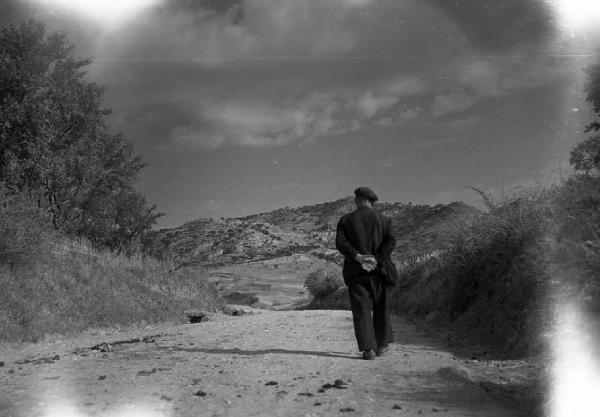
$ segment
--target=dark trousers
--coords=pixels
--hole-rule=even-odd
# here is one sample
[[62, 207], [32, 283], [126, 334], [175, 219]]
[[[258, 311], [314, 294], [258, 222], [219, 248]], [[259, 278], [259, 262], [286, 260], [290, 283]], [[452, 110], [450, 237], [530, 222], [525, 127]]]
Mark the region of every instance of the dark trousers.
[[383, 277], [373, 273], [367, 273], [359, 275], [351, 276], [347, 281], [349, 292], [350, 303], [352, 311], [355, 334], [360, 352], [371, 349], [375, 350], [379, 346], [384, 346], [394, 341], [393, 338], [389, 308], [389, 287]]

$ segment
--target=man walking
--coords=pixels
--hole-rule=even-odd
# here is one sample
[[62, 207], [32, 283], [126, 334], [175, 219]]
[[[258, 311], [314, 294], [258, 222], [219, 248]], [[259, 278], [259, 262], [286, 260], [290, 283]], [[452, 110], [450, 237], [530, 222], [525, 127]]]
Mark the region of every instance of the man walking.
[[397, 273], [390, 257], [396, 243], [391, 230], [391, 220], [372, 208], [378, 197], [369, 187], [359, 187], [354, 191], [356, 210], [341, 217], [337, 225], [336, 240], [336, 247], [344, 256], [343, 277], [349, 291], [355, 334], [363, 359], [371, 360], [388, 352], [388, 346], [393, 340], [389, 309], [389, 286], [394, 284]]

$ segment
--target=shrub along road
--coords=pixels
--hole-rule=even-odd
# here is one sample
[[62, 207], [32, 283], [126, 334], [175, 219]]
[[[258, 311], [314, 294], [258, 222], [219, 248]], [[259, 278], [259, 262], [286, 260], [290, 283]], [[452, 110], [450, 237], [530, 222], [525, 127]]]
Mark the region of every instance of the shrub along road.
[[170, 326], [154, 326], [124, 331], [89, 332], [76, 338], [2, 349], [0, 355], [0, 415], [5, 416], [205, 416], [326, 416], [330, 415], [399, 416], [435, 415], [444, 416], [522, 416], [509, 392], [510, 383], [529, 377], [533, 369], [522, 361], [481, 361], [456, 358], [421, 328], [396, 317], [394, 325], [396, 341], [388, 355], [369, 362], [358, 359], [349, 311], [312, 311], [259, 311], [255, 314], [240, 316], [211, 315], [207, 322]]

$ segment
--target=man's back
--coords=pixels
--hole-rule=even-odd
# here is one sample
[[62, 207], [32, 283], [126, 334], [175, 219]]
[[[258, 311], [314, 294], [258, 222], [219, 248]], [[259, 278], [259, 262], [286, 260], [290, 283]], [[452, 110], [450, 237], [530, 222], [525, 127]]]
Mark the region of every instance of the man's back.
[[336, 240], [336, 247], [343, 254], [345, 259], [342, 273], [348, 292], [353, 318], [353, 323], [359, 349], [362, 353], [362, 358], [370, 360], [385, 353], [393, 339], [389, 308], [389, 288], [395, 281], [397, 273], [390, 256], [396, 243], [391, 230], [391, 220], [373, 209], [373, 205], [379, 198], [369, 187], [360, 187], [354, 190], [356, 210], [341, 217], [337, 225]]
[[361, 253], [364, 254], [374, 255], [382, 242], [385, 230], [387, 218], [382, 215], [378, 212], [372, 209], [363, 207], [356, 210], [342, 217], [343, 226], [349, 243]]
[[353, 212], [343, 216], [338, 223], [336, 239], [336, 246], [345, 257], [344, 268], [344, 275], [351, 275], [362, 272], [361, 266], [355, 259], [357, 254], [380, 256], [381, 257], [388, 257], [393, 249], [395, 242], [391, 229], [391, 220], [370, 207], [361, 207]]

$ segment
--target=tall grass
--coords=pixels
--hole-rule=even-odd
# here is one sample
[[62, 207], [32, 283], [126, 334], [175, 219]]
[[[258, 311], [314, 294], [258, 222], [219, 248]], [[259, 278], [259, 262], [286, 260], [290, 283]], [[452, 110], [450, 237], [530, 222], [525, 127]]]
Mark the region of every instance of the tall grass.
[[313, 297], [309, 305], [304, 307], [308, 309], [350, 309], [347, 289], [344, 285], [340, 269], [335, 269], [320, 269], [309, 274], [305, 280], [305, 285], [312, 296]]
[[0, 252], [0, 341], [37, 341], [52, 333], [69, 334], [88, 328], [177, 320], [181, 320], [184, 308], [217, 308], [220, 304], [216, 290], [207, 280], [201, 269], [178, 268], [169, 260], [160, 261], [140, 255], [126, 256], [94, 248], [86, 241], [67, 238], [54, 232], [45, 222], [45, 218], [25, 196], [0, 194]]
[[49, 242], [53, 233], [49, 224], [51, 219], [45, 213], [38, 209], [32, 198], [23, 193], [14, 193], [9, 191], [4, 184], [0, 181], [0, 265], [6, 265], [12, 268], [26, 264], [34, 256], [39, 257], [47, 252]]
[[568, 179], [565, 184], [554, 192], [553, 199], [553, 215], [555, 219], [555, 239], [553, 252], [556, 272], [561, 278], [564, 291], [576, 292], [585, 306], [594, 310], [600, 310], [600, 178], [587, 175], [579, 175]]
[[503, 352], [522, 353], [528, 350], [536, 340], [532, 331], [545, 313], [546, 298], [545, 285], [548, 280], [548, 237], [550, 224], [546, 193], [524, 196], [497, 204], [488, 199], [489, 212], [483, 214], [470, 225], [465, 225], [452, 232], [450, 248], [439, 255], [420, 262], [409, 262], [400, 268], [400, 283], [394, 290], [392, 297], [393, 308], [396, 312], [417, 316], [425, 316], [439, 323], [467, 329], [472, 336]]
[[17, 268], [4, 268], [0, 273], [0, 286], [3, 290], [0, 296], [0, 340], [11, 341], [36, 341], [51, 333], [71, 333], [88, 328], [178, 320], [183, 319], [183, 310], [187, 308], [201, 308], [206, 309], [220, 306], [215, 288], [209, 283], [200, 269], [175, 269], [171, 263], [148, 258], [119, 256], [106, 251], [97, 251], [73, 242], [63, 241], [44, 261]]

